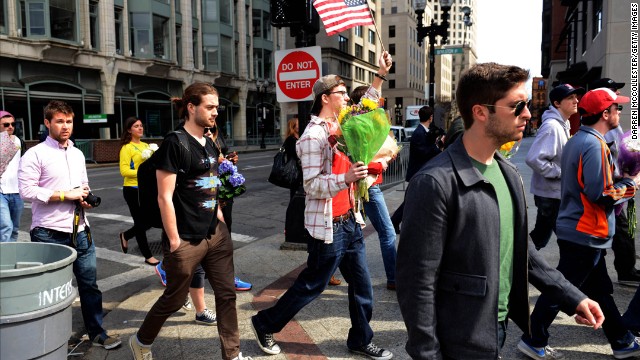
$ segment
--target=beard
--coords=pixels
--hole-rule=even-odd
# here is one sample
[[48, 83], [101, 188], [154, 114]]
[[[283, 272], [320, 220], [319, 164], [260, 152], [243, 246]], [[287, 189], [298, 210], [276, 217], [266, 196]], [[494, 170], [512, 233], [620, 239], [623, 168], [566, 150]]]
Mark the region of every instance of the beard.
[[508, 142], [521, 140], [523, 136], [523, 132], [516, 129], [509, 127], [513, 124], [510, 123], [506, 126], [498, 120], [497, 116], [494, 112], [493, 114], [489, 114], [489, 120], [487, 124], [486, 131], [487, 136], [494, 140], [497, 147], [498, 147]]
[[195, 120], [195, 124], [202, 127], [213, 127], [215, 124], [215, 119], [212, 121], [208, 118], [201, 116], [196, 115]]

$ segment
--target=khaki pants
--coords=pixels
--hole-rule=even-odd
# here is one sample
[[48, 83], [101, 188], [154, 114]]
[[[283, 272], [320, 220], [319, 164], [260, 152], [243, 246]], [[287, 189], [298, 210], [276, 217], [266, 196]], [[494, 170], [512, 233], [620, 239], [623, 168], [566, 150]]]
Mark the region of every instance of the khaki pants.
[[[216, 228], [216, 233], [209, 238], [201, 241], [182, 241], [178, 249], [170, 253], [167, 245], [164, 246], [164, 256], [163, 263], [167, 278], [167, 286], [163, 294], [156, 302], [146, 316], [144, 321], [137, 334], [139, 341], [144, 344], [152, 344], [167, 318], [181, 308], [187, 296], [190, 283], [197, 265], [201, 264], [214, 291], [217, 317], [217, 326], [220, 338], [223, 359], [234, 359], [239, 353], [239, 335], [236, 306], [236, 295], [234, 281], [233, 246], [227, 227], [223, 222], [219, 222]], [[163, 239], [163, 245], [169, 242]]]

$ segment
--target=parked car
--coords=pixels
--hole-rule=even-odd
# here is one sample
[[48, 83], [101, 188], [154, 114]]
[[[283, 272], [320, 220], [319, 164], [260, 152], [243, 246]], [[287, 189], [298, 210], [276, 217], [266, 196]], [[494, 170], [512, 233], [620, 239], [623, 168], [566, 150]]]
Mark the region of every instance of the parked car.
[[407, 128], [401, 127], [403, 126], [391, 126], [391, 131], [392, 131], [397, 142], [409, 142], [410, 138], [410, 136], [407, 132]]

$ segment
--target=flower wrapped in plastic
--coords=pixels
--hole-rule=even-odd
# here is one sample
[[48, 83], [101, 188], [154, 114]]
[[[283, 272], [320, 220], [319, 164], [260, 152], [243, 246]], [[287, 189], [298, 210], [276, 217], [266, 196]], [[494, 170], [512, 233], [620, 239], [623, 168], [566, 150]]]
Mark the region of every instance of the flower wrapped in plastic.
[[143, 150], [141, 154], [141, 155], [144, 160], [149, 159], [154, 152], [158, 150], [158, 145], [154, 143], [150, 143], [148, 148]]
[[[379, 151], [375, 154], [371, 162], [381, 162], [383, 161], [387, 163], [396, 158], [402, 147], [398, 144], [396, 139], [392, 135], [388, 135]], [[369, 174], [366, 179], [367, 187], [371, 187], [374, 182], [375, 182], [379, 175]]]
[[[383, 109], [378, 108], [378, 103], [368, 98], [363, 98], [359, 104], [348, 107], [341, 111], [338, 118], [341, 134], [338, 139], [338, 143], [343, 143], [347, 148], [337, 147], [348, 156], [352, 162], [361, 162], [366, 165], [370, 162], [378, 152], [386, 140], [390, 130], [390, 124], [385, 112]], [[366, 179], [361, 179], [356, 183], [355, 196], [356, 200], [363, 199], [369, 202], [368, 193], [368, 188]]]
[[618, 157], [617, 161], [622, 174], [627, 174], [631, 176], [637, 175], [640, 171], [640, 139], [633, 139], [631, 132], [627, 130], [621, 137], [618, 142]]
[[228, 160], [225, 159], [219, 164], [218, 169], [221, 185], [218, 191], [218, 197], [221, 199], [228, 200], [243, 194], [246, 190], [245, 184], [245, 178], [238, 172], [237, 167]]
[[517, 153], [518, 150], [521, 143], [521, 140], [517, 140], [519, 141], [514, 141], [508, 142], [502, 145], [498, 150], [504, 157], [508, 159], [510, 158]]

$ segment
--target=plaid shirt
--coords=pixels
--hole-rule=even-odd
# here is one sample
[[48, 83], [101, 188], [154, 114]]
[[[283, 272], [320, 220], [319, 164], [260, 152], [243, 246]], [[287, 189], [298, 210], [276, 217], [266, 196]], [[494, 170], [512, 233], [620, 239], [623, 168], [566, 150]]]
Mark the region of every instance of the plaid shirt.
[[[333, 242], [333, 225], [332, 198], [341, 191], [350, 187], [345, 182], [345, 174], [332, 174], [332, 165], [333, 151], [337, 151], [332, 148], [328, 141], [329, 133], [328, 127], [324, 120], [312, 114], [310, 121], [301, 137], [296, 144], [296, 152], [301, 161], [303, 173], [303, 185], [306, 193], [305, 214], [305, 227], [313, 238], [323, 241], [328, 244]], [[363, 97], [378, 101], [380, 95], [374, 88], [370, 87]]]

